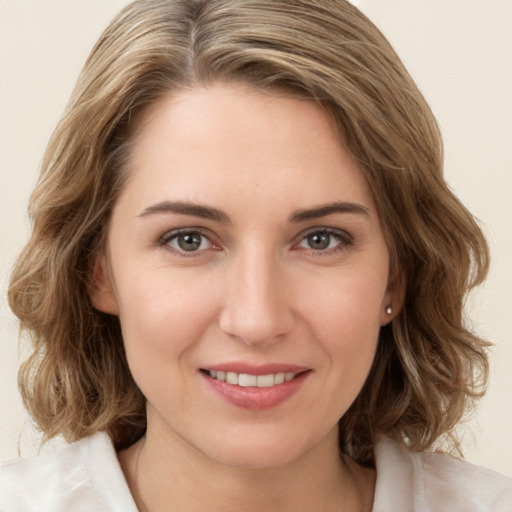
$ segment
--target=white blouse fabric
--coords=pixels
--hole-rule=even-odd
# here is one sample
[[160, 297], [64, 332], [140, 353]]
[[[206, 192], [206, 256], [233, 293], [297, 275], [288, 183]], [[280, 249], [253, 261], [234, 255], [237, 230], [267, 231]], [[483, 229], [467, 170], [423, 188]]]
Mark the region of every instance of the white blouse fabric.
[[[70, 445], [61, 447], [49, 455], [31, 459], [18, 459], [0, 462], [0, 512], [138, 512], [131, 495], [109, 436], [104, 433], [98, 433], [91, 437]], [[373, 512], [512, 512], [512, 479], [487, 469], [441, 454], [412, 453], [388, 438], [382, 438], [375, 449], [377, 476]]]

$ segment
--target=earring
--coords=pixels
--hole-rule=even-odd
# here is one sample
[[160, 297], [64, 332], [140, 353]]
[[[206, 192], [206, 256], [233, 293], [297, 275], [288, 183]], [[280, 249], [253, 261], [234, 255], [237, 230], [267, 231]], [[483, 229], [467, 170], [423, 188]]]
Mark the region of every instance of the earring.
[[391, 315], [392, 313], [392, 308], [391, 306], [387, 306], [385, 309], [386, 314]]

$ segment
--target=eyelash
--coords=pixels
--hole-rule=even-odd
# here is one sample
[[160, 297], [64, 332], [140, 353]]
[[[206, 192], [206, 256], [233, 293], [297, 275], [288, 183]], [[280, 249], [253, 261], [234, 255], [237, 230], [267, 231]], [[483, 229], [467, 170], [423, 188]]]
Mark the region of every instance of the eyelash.
[[184, 236], [188, 235], [192, 236], [197, 235], [201, 238], [201, 245], [206, 239], [212, 247], [219, 247], [210, 239], [212, 238], [203, 233], [200, 229], [188, 228], [183, 228], [185, 229], [173, 230], [163, 235], [158, 241], [159, 246], [164, 247], [183, 257], [197, 257], [206, 249], [200, 249], [192, 251], [186, 251], [186, 250], [173, 247], [169, 244], [173, 241], [177, 240], [180, 236]]
[[[316, 256], [327, 256], [345, 250], [354, 244], [353, 237], [348, 233], [344, 231], [327, 228], [314, 228], [305, 233], [300, 235], [300, 241], [293, 246], [293, 250], [309, 250]], [[196, 257], [202, 254], [203, 251], [213, 247], [219, 250], [220, 246], [214, 243], [209, 236], [203, 233], [200, 229], [188, 228], [174, 230], [167, 233], [161, 237], [158, 241], [159, 246], [166, 247], [182, 257]], [[187, 235], [193, 236], [195, 235], [201, 238], [201, 246], [206, 239], [210, 245], [208, 248], [189, 251], [171, 246], [170, 243], [182, 236]], [[329, 237], [329, 246], [333, 237], [338, 241], [334, 247], [322, 249], [314, 249], [310, 247], [300, 247], [300, 245], [313, 235], [321, 235]]]
[[[328, 228], [314, 228], [301, 235], [300, 242], [293, 247], [299, 246], [298, 249], [310, 250], [314, 255], [319, 257], [331, 255], [345, 250], [354, 244], [354, 240], [352, 236], [345, 231]], [[316, 250], [310, 247], [308, 248], [302, 248], [300, 245], [313, 235], [322, 235], [330, 237], [330, 243], [334, 237], [337, 241], [336, 246], [329, 248]]]

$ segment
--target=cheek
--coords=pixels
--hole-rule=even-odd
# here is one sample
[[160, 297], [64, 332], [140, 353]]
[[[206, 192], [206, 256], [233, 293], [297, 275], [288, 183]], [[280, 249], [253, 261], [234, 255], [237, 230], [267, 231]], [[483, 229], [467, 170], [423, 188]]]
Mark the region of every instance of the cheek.
[[[387, 288], [387, 268], [358, 267], [354, 266], [332, 273], [328, 278], [320, 279], [312, 279], [303, 286], [304, 295], [303, 309], [309, 311], [310, 316], [319, 318], [317, 324], [320, 329], [326, 329], [343, 324], [343, 330], [348, 337], [360, 330], [378, 331], [382, 310]], [[322, 317], [324, 321], [320, 321]]]
[[307, 312], [309, 326], [314, 330], [313, 335], [315, 339], [320, 340], [325, 352], [328, 356], [332, 367], [336, 369], [333, 378], [344, 380], [343, 386], [352, 387], [352, 394], [357, 394], [369, 371], [373, 361], [379, 337], [382, 304], [386, 291], [387, 281], [384, 277], [386, 272], [359, 272], [354, 270], [321, 282], [325, 285], [310, 286], [310, 294], [303, 310]]
[[174, 273], [164, 268], [161, 272], [151, 271], [127, 280], [127, 285], [120, 291], [119, 312], [125, 346], [129, 359], [135, 360], [139, 358], [146, 360], [164, 355], [185, 353], [201, 336], [215, 315], [217, 302], [208, 284], [196, 276], [193, 280], [187, 273]]
[[185, 397], [189, 396], [187, 389], [190, 379], [185, 378], [195, 367], [193, 363], [194, 350], [211, 324], [212, 319], [215, 315], [215, 301], [208, 294], [204, 286], [189, 278], [180, 280], [179, 274], [170, 278], [171, 271], [166, 271], [142, 274], [126, 280], [127, 285], [120, 292], [119, 313], [128, 365], [135, 381], [149, 402], [156, 405], [171, 401], [174, 407], [186, 409], [190, 407]]

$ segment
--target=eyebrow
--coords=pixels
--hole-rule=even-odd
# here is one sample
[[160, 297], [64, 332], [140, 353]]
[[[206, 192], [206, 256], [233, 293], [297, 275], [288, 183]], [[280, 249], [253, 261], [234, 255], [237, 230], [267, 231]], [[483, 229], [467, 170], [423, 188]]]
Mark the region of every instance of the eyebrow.
[[357, 214], [369, 217], [370, 213], [369, 209], [361, 204], [349, 202], [339, 201], [311, 208], [298, 210], [289, 217], [289, 221], [295, 223], [321, 218], [330, 215], [338, 213], [349, 214]]
[[[228, 224], [232, 222], [229, 216], [223, 211], [213, 207], [187, 202], [179, 202], [163, 201], [145, 208], [139, 217], [145, 217], [156, 214], [164, 214], [171, 213], [191, 216], [223, 223]], [[356, 203], [340, 201], [326, 204], [311, 208], [297, 210], [296, 212], [292, 213], [288, 219], [289, 222], [296, 223], [320, 218], [338, 213], [349, 214], [357, 214], [367, 216], [371, 215], [369, 209], [360, 204]]]
[[148, 207], [138, 216], [140, 217], [144, 217], [155, 214], [168, 213], [172, 213], [197, 217], [204, 219], [225, 223], [231, 223], [231, 220], [228, 215], [224, 212], [215, 208], [187, 202], [174, 202], [164, 201]]

